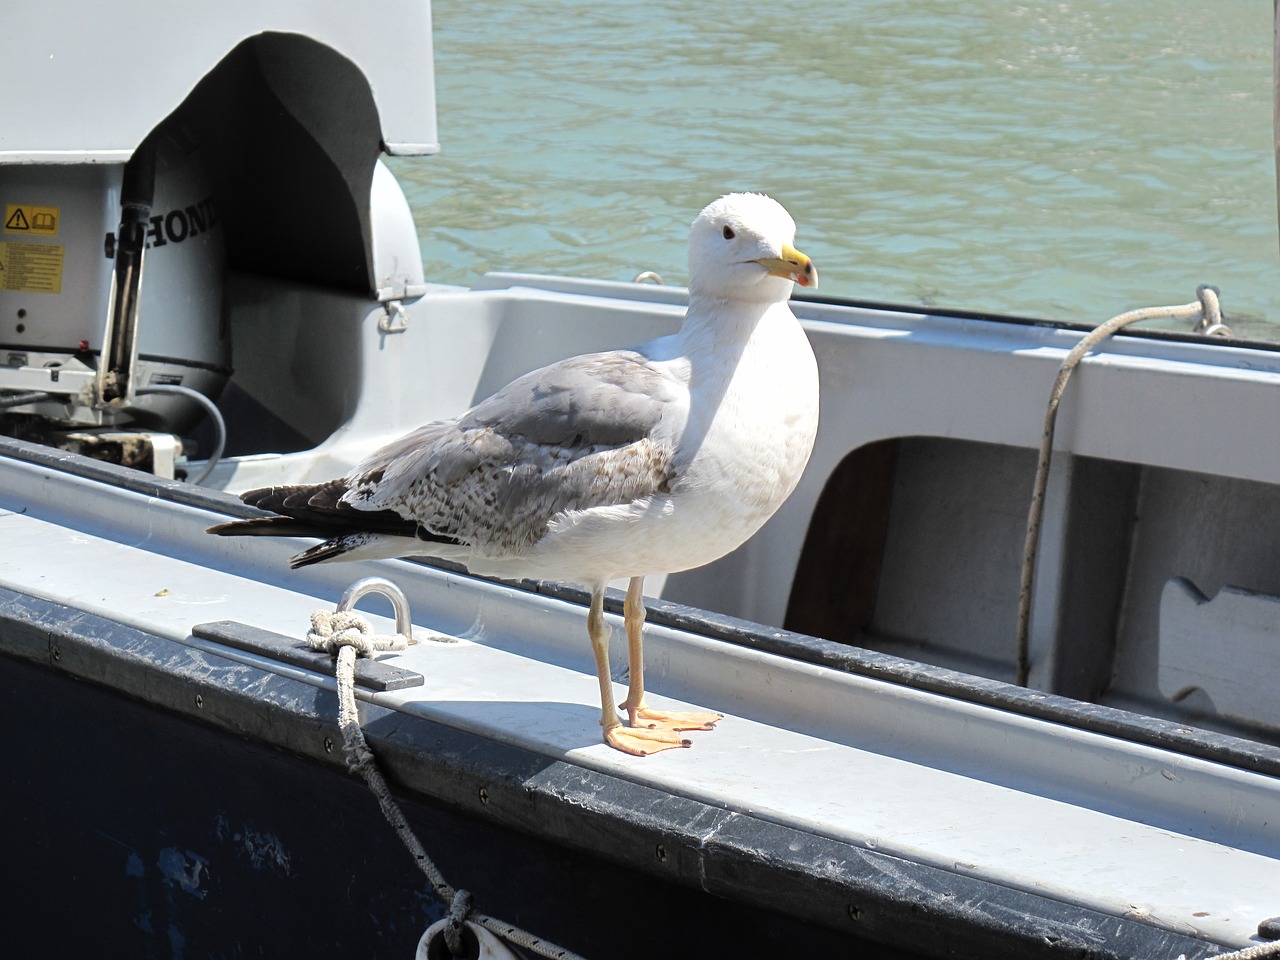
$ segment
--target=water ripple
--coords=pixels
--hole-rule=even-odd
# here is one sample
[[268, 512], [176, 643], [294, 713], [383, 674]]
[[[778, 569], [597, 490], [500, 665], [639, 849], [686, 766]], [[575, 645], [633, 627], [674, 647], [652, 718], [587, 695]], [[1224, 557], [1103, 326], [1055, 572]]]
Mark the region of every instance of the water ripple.
[[683, 233], [699, 206], [729, 189], [765, 190], [785, 202], [801, 224], [800, 245], [820, 263], [825, 294], [1095, 321], [1138, 305], [1188, 301], [1197, 282], [1215, 282], [1240, 333], [1280, 338], [1280, 294], [1272, 133], [1269, 5], [1243, 0], [1191, 5], [1100, 0], [1018, 5], [982, 0], [959, 7], [920, 0], [864, 0], [838, 5], [650, 2], [646, 4], [477, 0], [435, 7], [441, 157], [392, 163], [415, 209], [430, 278], [466, 284], [488, 269], [512, 269], [622, 279], [649, 268], [678, 283], [685, 278]]

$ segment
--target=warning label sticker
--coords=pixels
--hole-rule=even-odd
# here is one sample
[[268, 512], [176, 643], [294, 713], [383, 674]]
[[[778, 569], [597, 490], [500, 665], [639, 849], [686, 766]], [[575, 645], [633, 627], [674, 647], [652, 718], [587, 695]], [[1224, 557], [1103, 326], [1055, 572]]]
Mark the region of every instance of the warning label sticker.
[[64, 247], [60, 245], [38, 244], [0, 241], [0, 290], [20, 292], [59, 294], [63, 272]]
[[48, 237], [57, 236], [61, 210], [57, 207], [22, 204], [7, 204], [5, 208], [3, 227], [5, 232]]

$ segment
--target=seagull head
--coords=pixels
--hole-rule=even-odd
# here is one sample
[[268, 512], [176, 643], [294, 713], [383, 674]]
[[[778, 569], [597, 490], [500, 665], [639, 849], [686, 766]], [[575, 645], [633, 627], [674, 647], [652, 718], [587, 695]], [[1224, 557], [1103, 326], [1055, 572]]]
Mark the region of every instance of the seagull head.
[[816, 288], [818, 281], [817, 271], [810, 258], [793, 247], [796, 228], [794, 221], [782, 205], [762, 194], [738, 193], [724, 196], [705, 207], [693, 223], [689, 248], [689, 287], [691, 294], [727, 299], [775, 302], [785, 300], [790, 296], [793, 283]]

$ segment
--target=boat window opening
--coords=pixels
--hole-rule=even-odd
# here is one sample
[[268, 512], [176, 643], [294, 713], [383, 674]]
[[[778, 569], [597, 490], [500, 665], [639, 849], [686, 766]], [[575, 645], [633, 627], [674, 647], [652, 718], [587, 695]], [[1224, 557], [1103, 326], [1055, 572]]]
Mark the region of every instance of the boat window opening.
[[[1037, 576], [1032, 632], [1033, 688], [1083, 701], [1102, 703], [1271, 742], [1280, 742], [1280, 710], [1256, 692], [1269, 686], [1255, 677], [1265, 666], [1266, 630], [1226, 651], [1219, 639], [1280, 608], [1280, 497], [1274, 484], [1060, 453], [1047, 497], [1044, 569]], [[1005, 682], [1013, 682], [1019, 570], [1036, 453], [1026, 448], [938, 437], [903, 437], [870, 443], [849, 453], [832, 473], [819, 497], [798, 563], [784, 624], [787, 629]]]
[[828, 480], [816, 504], [796, 572], [784, 622], [785, 629], [854, 644], [871, 621], [880, 577], [896, 466], [901, 441], [895, 438], [865, 445], [847, 455]]
[[1012, 679], [1012, 643], [1004, 643], [1002, 623], [1015, 623], [1018, 571], [1025, 521], [1025, 498], [1034, 470], [1035, 452], [1021, 448], [932, 437], [906, 437], [872, 443], [850, 453], [832, 474], [818, 502], [799, 563], [786, 623], [788, 628], [998, 679]]

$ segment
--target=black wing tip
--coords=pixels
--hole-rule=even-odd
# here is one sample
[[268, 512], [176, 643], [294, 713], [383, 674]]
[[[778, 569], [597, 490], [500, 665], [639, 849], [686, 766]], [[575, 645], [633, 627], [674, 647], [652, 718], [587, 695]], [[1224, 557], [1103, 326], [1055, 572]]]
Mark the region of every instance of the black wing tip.
[[230, 521], [214, 525], [206, 529], [206, 533], [221, 536], [317, 537], [324, 538], [331, 536], [332, 530], [316, 522], [298, 519], [286, 516], [274, 516]]
[[221, 536], [274, 535], [279, 532], [279, 521], [287, 519], [282, 517], [269, 517], [227, 521], [206, 528], [206, 533]]
[[[207, 533], [222, 536], [309, 536], [328, 537], [331, 532], [317, 525], [298, 521], [288, 517], [277, 516], [231, 521], [217, 524], [206, 529]], [[345, 538], [332, 537], [290, 558], [290, 569], [296, 569], [329, 560], [340, 558], [350, 550], [350, 546], [344, 542]]]
[[330, 560], [338, 559], [351, 550], [349, 546], [344, 544], [344, 538], [332, 538], [314, 546], [301, 553], [290, 558], [289, 563], [291, 569], [297, 569]]

